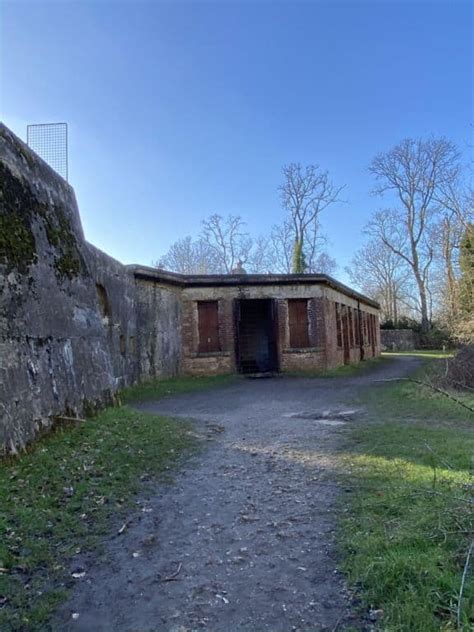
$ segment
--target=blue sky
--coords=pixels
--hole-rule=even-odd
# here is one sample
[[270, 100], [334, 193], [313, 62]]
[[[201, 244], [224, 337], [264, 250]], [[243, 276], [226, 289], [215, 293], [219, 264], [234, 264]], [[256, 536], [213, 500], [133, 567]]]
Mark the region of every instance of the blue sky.
[[264, 233], [283, 217], [278, 195], [282, 164], [290, 162], [317, 163], [329, 170], [335, 182], [346, 185], [344, 196], [348, 203], [335, 205], [323, 217], [323, 226], [330, 239], [329, 252], [339, 261], [339, 278], [346, 279], [343, 268], [363, 240], [362, 229], [369, 216], [382, 202], [370, 195], [372, 180], [366, 168], [374, 155], [408, 136], [446, 135], [466, 150], [472, 133], [472, 6], [463, 0], [340, 2], [115, 2], [106, 0], [93, 2], [3, 2], [1, 13], [1, 119], [24, 139], [28, 122], [68, 121], [70, 138], [70, 182], [75, 188], [87, 239], [125, 263], [137, 262], [148, 264], [159, 257], [176, 238], [199, 232], [201, 219], [212, 212], [241, 214], [253, 234]]

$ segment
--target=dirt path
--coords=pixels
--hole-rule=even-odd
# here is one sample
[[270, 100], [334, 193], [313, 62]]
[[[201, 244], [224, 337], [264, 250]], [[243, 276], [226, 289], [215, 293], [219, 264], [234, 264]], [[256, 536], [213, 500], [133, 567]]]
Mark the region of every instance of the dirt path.
[[[376, 388], [376, 379], [406, 374], [419, 361], [401, 357], [362, 377], [339, 379], [280, 378], [264, 380], [241, 380], [228, 387], [171, 398], [143, 407], [150, 411], [194, 418], [201, 432], [209, 436], [209, 444], [177, 475], [175, 484], [158, 486], [154, 495], [140, 502], [125, 531], [106, 542], [104, 555], [99, 559], [84, 562], [86, 574], [78, 580], [70, 599], [61, 609], [53, 625], [54, 630], [94, 632], [187, 632], [195, 629], [216, 632], [278, 632], [340, 630], [349, 624], [359, 630], [365, 627], [351, 612], [351, 604], [342, 576], [338, 573], [334, 547], [335, 501], [341, 491], [337, 483], [337, 451], [343, 447], [347, 427], [365, 414], [357, 403], [359, 389]], [[313, 420], [323, 411], [339, 412], [357, 409], [353, 419]]]

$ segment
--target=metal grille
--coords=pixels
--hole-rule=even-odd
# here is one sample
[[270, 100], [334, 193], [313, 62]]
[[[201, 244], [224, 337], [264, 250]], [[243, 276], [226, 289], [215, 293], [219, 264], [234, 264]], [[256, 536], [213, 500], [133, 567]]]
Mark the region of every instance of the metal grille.
[[68, 132], [66, 123], [51, 123], [46, 124], [35, 124], [27, 126], [27, 144], [46, 162], [60, 175], [67, 181], [68, 179]]
[[276, 329], [274, 307], [271, 299], [243, 299], [238, 302], [237, 308], [238, 312], [237, 322], [238, 358], [239, 371], [245, 374], [254, 374], [274, 372], [278, 370], [278, 364], [276, 342]]

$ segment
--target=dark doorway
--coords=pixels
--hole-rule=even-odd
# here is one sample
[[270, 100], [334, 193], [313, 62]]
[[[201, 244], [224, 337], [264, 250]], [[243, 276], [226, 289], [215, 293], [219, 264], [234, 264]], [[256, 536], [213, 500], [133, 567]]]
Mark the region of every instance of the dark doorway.
[[236, 301], [235, 307], [236, 319], [236, 357], [238, 370], [244, 374], [274, 372], [278, 370], [278, 358], [276, 340], [276, 312], [273, 300], [269, 299], [243, 299]]

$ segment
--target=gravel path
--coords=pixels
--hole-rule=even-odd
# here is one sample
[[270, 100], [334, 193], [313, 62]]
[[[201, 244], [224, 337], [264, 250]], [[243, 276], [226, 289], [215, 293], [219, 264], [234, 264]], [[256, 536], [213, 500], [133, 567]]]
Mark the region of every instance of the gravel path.
[[60, 610], [53, 624], [53, 630], [91, 632], [185, 632], [204, 629], [214, 632], [273, 632], [341, 630], [347, 625], [363, 631], [365, 625], [351, 613], [351, 600], [337, 567], [334, 538], [336, 497], [342, 492], [337, 483], [337, 453], [344, 445], [348, 425], [364, 417], [364, 410], [356, 403], [360, 389], [377, 388], [377, 380], [406, 374], [416, 367], [417, 359], [400, 357], [364, 376], [332, 379], [281, 378], [237, 381], [230, 386], [171, 398], [141, 406], [142, 410], [195, 419], [198, 431], [208, 439], [208, 445], [177, 474], [175, 485], [158, 485], [154, 494], [140, 502], [125, 531], [105, 542], [105, 553], [98, 559], [86, 561], [86, 573], [76, 584], [69, 601]]

